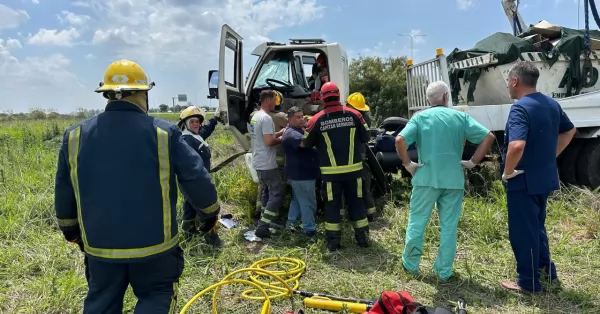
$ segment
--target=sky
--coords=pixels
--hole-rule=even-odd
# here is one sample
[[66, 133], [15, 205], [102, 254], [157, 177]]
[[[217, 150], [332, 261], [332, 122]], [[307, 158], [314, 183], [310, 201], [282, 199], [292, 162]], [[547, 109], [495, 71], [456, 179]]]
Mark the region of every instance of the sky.
[[[380, 0], [371, 2], [351, 0], [121, 0], [0, 0], [0, 112], [27, 112], [33, 109], [53, 110], [63, 113], [75, 112], [78, 108], [103, 109], [107, 101], [94, 91], [103, 77], [104, 70], [111, 62], [124, 58], [138, 62], [156, 84], [149, 97], [151, 108], [163, 103], [172, 104], [172, 97], [185, 93], [192, 104], [216, 106], [216, 101], [207, 101], [208, 71], [218, 67], [220, 28], [227, 23], [245, 39], [244, 74], [248, 72], [257, 58], [249, 54], [254, 47], [265, 41], [287, 42], [289, 38], [322, 38], [329, 42], [339, 42], [351, 57], [366, 56], [414, 56], [415, 63], [435, 57], [436, 48], [443, 48], [446, 54], [455, 48], [470, 49], [478, 41], [496, 32], [513, 32], [499, 0]], [[526, 24], [535, 24], [542, 20], [572, 28], [583, 27], [582, 0], [544, 0], [521, 0], [520, 11]], [[410, 37], [397, 34], [423, 34], [414, 38], [412, 52]], [[590, 27], [598, 29], [591, 18]]]

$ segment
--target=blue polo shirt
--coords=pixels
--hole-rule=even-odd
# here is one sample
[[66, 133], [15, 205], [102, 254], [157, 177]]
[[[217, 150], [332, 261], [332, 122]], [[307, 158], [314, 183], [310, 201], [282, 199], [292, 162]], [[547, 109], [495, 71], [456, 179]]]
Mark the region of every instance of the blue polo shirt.
[[320, 174], [318, 155], [314, 148], [306, 148], [300, 147], [304, 134], [304, 130], [299, 128], [288, 126], [283, 135], [283, 146], [286, 159], [285, 167], [286, 177], [290, 180], [316, 180]]

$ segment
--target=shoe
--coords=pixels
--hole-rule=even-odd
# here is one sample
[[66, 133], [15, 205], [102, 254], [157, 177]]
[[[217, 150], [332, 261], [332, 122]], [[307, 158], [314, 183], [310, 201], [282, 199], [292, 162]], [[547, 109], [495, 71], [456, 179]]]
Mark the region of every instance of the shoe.
[[354, 230], [355, 232], [355, 239], [359, 247], [365, 248], [369, 247], [369, 243], [368, 238], [369, 232], [368, 225], [367, 227], [359, 228]]
[[268, 227], [268, 226], [265, 225], [264, 227], [260, 227], [255, 230], [255, 235], [260, 238], [271, 238], [271, 232]]
[[220, 248], [225, 246], [225, 242], [221, 240], [219, 236], [216, 231], [212, 230], [212, 231], [204, 235], [204, 239], [207, 244]]
[[542, 292], [540, 291], [534, 291], [525, 289], [521, 287], [515, 282], [501, 282], [501, 286], [506, 289], [527, 294], [538, 294]]
[[368, 215], [367, 216], [368, 222], [374, 222], [375, 218], [376, 217], [372, 214]]
[[339, 231], [326, 231], [326, 243], [327, 249], [331, 252], [337, 251], [337, 250], [341, 249], [341, 232]]

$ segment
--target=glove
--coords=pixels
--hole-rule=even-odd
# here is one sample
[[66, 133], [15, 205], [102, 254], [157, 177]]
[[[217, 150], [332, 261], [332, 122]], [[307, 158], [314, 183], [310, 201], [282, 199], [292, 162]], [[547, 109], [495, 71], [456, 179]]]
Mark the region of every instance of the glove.
[[202, 225], [198, 226], [200, 227], [198, 228], [201, 233], [207, 233], [209, 232], [215, 227], [218, 220], [218, 216], [214, 216], [205, 220]]
[[414, 176], [415, 173], [417, 168], [421, 167], [425, 164], [416, 163], [411, 161], [409, 164], [403, 164], [404, 168], [412, 175], [410, 176]]
[[320, 92], [316, 91], [313, 91], [311, 97], [311, 101], [321, 100], [321, 96]]
[[512, 174], [506, 175], [508, 174], [503, 174], [502, 177], [502, 181], [506, 182], [510, 179], [515, 177], [525, 172], [522, 170], [514, 170]]
[[214, 118], [218, 121], [220, 122], [221, 121], [220, 112], [220, 108], [217, 106], [214, 113]]
[[463, 160], [459, 162], [461, 164], [463, 168], [467, 169], [471, 169], [478, 165], [471, 160], [466, 160], [468, 161]]

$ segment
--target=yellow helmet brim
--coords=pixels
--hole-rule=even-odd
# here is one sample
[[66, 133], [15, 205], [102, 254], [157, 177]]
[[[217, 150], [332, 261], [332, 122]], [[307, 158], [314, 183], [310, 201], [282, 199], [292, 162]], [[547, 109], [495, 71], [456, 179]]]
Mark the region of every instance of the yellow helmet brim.
[[129, 84], [125, 85], [115, 84], [104, 84], [96, 89], [95, 92], [99, 92], [116, 91], [120, 90], [121, 91], [147, 91], [152, 89], [152, 85], [138, 84]]

